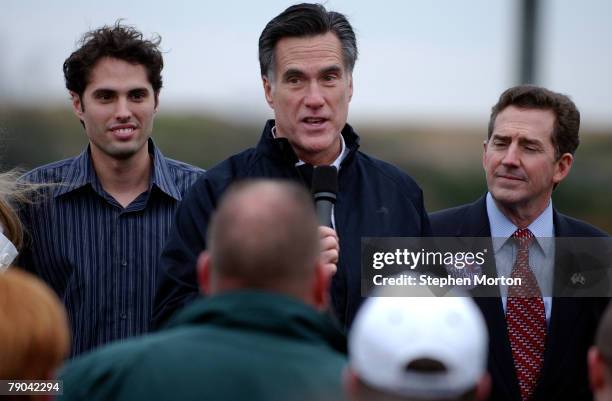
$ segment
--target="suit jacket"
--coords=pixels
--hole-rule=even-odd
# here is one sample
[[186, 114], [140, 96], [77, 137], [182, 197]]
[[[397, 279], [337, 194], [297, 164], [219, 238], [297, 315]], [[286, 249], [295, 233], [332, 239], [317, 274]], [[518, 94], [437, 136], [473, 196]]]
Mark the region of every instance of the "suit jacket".
[[[543, 370], [534, 394], [534, 399], [546, 401], [561, 400], [591, 400], [592, 396], [588, 383], [587, 358], [587, 350], [593, 343], [595, 333], [600, 317], [608, 302], [608, 298], [582, 298], [554, 297], [546, 340]], [[489, 370], [493, 385], [490, 400], [497, 401], [521, 401], [520, 392], [507, 332], [507, 326], [502, 302], [498, 291], [496, 297], [474, 297], [486, 320], [489, 332]], [[486, 196], [473, 203], [441, 211], [429, 215], [434, 236], [475, 237], [490, 237], [490, 227], [486, 207]], [[588, 224], [561, 214], [554, 210], [553, 221], [556, 237], [599, 237], [608, 236], [604, 232]], [[573, 260], [568, 257], [566, 247], [556, 247], [555, 262]], [[562, 274], [556, 262], [555, 281], [555, 290], [560, 277], [566, 278], [567, 274]], [[496, 275], [495, 266], [484, 266], [483, 270], [489, 275]]]

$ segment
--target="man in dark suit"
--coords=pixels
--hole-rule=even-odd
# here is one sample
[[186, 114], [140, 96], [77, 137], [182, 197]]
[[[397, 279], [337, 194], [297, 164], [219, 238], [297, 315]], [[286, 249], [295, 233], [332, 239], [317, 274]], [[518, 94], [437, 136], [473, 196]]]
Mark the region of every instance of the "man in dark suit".
[[[554, 189], [569, 173], [579, 141], [580, 114], [572, 101], [566, 96], [536, 86], [520, 85], [504, 92], [492, 110], [487, 139], [484, 144], [483, 163], [489, 192], [474, 203], [433, 213], [430, 217], [434, 234], [438, 236], [473, 237], [492, 237], [491, 246], [495, 253], [495, 265], [482, 266], [483, 273], [501, 276], [521, 277], [526, 283], [532, 283], [529, 297], [519, 295], [516, 288], [495, 288], [494, 297], [475, 298], [486, 319], [490, 336], [489, 370], [493, 379], [492, 400], [551, 400], [564, 399], [583, 400], [592, 398], [588, 384], [586, 358], [588, 348], [592, 343], [598, 321], [607, 303], [607, 298], [573, 298], [553, 297], [568, 288], [566, 270], [560, 268], [559, 263], [570, 260], [567, 256], [568, 249], [558, 241], [560, 237], [603, 237], [607, 234], [588, 224], [558, 213], [552, 206], [551, 196]], [[512, 239], [519, 242], [514, 248]]]

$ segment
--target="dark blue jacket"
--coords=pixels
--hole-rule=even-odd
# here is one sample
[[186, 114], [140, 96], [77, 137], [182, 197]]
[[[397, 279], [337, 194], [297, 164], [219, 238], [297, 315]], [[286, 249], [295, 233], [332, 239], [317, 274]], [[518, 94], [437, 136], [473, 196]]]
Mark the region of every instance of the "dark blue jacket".
[[[348, 328], [363, 299], [361, 292], [360, 250], [362, 237], [419, 236], [430, 234], [430, 228], [421, 190], [414, 180], [394, 166], [371, 157], [359, 151], [359, 138], [348, 123], [341, 132], [349, 151], [341, 165], [338, 178], [339, 193], [335, 207], [335, 224], [340, 242], [340, 255], [337, 272], [333, 278], [331, 288], [332, 305], [341, 324]], [[229, 158], [207, 171], [193, 186], [180, 205], [167, 243], [163, 252], [153, 315], [153, 323], [157, 328], [178, 308], [194, 299], [198, 294], [195, 265], [198, 254], [206, 247], [206, 233], [210, 216], [227, 186], [239, 179], [267, 177], [300, 181], [300, 176], [295, 165], [298, 159], [286, 138], [273, 138], [271, 131], [275, 121], [269, 120], [266, 125], [257, 147], [248, 149]]]

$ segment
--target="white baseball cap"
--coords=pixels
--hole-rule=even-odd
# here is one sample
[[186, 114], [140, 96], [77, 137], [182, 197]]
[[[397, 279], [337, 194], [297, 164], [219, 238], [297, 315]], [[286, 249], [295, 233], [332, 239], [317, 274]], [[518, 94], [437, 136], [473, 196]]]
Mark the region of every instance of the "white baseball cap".
[[[349, 336], [349, 366], [364, 383], [380, 391], [408, 397], [433, 398], [456, 397], [474, 387], [486, 371], [488, 344], [488, 336], [485, 322], [480, 311], [472, 299], [466, 296], [444, 297], [371, 297], [364, 304], [357, 315]], [[443, 365], [444, 371], [426, 372], [409, 369], [409, 364], [420, 359], [433, 360]]]

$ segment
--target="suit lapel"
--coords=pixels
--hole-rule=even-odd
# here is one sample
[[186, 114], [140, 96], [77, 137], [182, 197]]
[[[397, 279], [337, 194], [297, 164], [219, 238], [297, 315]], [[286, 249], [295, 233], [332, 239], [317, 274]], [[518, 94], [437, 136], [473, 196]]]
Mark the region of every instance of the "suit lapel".
[[[564, 297], [554, 297], [553, 300], [550, 320], [547, 335], [544, 360], [543, 374], [536, 390], [536, 397], [539, 392], [550, 393], [545, 390], [548, 386], [553, 386], [557, 377], [561, 372], [559, 367], [563, 366], [563, 361], [569, 352], [573, 352], [574, 348], [574, 332], [578, 326], [575, 322], [579, 319], [581, 311], [580, 304], [576, 299]], [[564, 217], [555, 211], [553, 211], [553, 219], [556, 237], [565, 237], [572, 236], [571, 228]], [[568, 257], [564, 255], [565, 250], [558, 246], [555, 246], [555, 277], [554, 282], [556, 283], [560, 278], [561, 273], [559, 270], [562, 261]]]
[[514, 363], [507, 332], [507, 327], [501, 299], [498, 297], [479, 297], [474, 299], [485, 317], [490, 336], [489, 341], [489, 367], [490, 373], [499, 387], [496, 393], [506, 394], [510, 400], [520, 400], [520, 392], [514, 367]]
[[575, 352], [576, 347], [573, 340], [574, 336], [574, 331], [580, 326], [575, 323], [579, 316], [581, 311], [580, 304], [574, 298], [553, 298], [553, 302], [549, 327], [547, 334], [544, 360], [543, 373], [536, 389], [536, 400], [539, 394], [549, 394], [552, 392], [548, 388], [557, 384], [559, 374], [563, 373], [561, 367], [565, 365], [563, 362], [569, 352]]
[[486, 237], [490, 237], [490, 227], [486, 207], [486, 196], [483, 196], [468, 207], [465, 214], [465, 217], [458, 229], [457, 236]]

